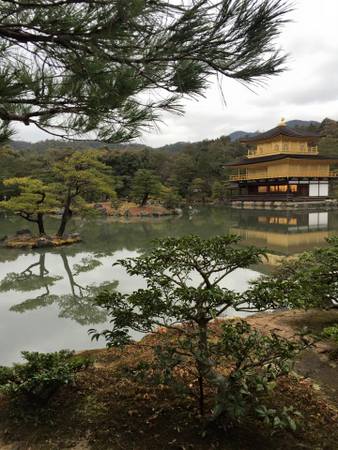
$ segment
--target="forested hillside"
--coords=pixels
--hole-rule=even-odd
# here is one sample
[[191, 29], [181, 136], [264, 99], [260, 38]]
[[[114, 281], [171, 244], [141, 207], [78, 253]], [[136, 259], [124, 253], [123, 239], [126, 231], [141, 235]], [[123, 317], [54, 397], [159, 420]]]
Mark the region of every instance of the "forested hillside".
[[[170, 193], [169, 197], [174, 195], [176, 204], [177, 198], [187, 198], [198, 201], [212, 197], [221, 201], [226, 195], [227, 170], [225, 164], [245, 155], [247, 151], [246, 147], [238, 140], [234, 140], [234, 132], [231, 136], [223, 136], [217, 139], [191, 143], [180, 142], [175, 144], [171, 144], [157, 149], [138, 144], [118, 145], [109, 145], [105, 146], [94, 141], [76, 142], [66, 142], [54, 140], [42, 141], [34, 144], [14, 141], [0, 150], [1, 163], [0, 168], [0, 180], [12, 177], [33, 176], [44, 181], [50, 181], [50, 167], [56, 161], [62, 159], [76, 150], [105, 148], [103, 160], [111, 170], [112, 183], [119, 197], [126, 198], [132, 196], [133, 180], [138, 170], [149, 170]], [[330, 119], [326, 119], [320, 124], [314, 121], [307, 122], [296, 120], [288, 123], [296, 128], [320, 132], [321, 136], [319, 146], [321, 154], [338, 156], [338, 122]], [[11, 193], [0, 183], [0, 192], [2, 196]]]

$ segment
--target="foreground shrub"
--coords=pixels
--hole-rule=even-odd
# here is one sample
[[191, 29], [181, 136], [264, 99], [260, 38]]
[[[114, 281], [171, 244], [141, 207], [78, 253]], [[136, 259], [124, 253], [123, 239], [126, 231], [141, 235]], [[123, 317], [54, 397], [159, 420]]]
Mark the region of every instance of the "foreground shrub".
[[317, 248], [303, 253], [298, 257], [290, 261], [285, 261], [276, 269], [272, 275], [267, 276], [263, 276], [251, 284], [251, 288], [247, 291], [246, 295], [248, 303], [253, 303], [261, 309], [266, 309], [278, 307], [297, 308], [307, 309], [312, 308], [320, 308], [327, 309], [338, 306], [338, 236], [327, 239], [329, 246], [324, 248]]
[[56, 393], [61, 386], [74, 383], [76, 372], [89, 366], [90, 359], [80, 356], [74, 356], [74, 352], [66, 350], [52, 353], [26, 352], [22, 352], [25, 363], [16, 364], [12, 367], [0, 367], [0, 392], [13, 398], [23, 397], [31, 401], [38, 403], [43, 403], [48, 401], [52, 395]]
[[94, 339], [104, 336], [109, 346], [121, 346], [132, 343], [131, 330], [158, 335], [152, 344], [159, 361], [166, 370], [166, 376], [175, 374], [175, 369], [189, 367], [190, 372], [199, 384], [199, 409], [202, 416], [206, 414], [205, 386], [208, 386], [208, 394], [214, 401], [209, 415], [210, 419], [226, 419], [227, 423], [237, 421], [252, 412], [274, 427], [295, 426], [292, 414], [288, 417], [288, 409], [281, 412], [270, 410], [264, 405], [264, 397], [274, 386], [275, 380], [289, 371], [298, 346], [274, 335], [264, 336], [253, 330], [244, 322], [230, 322], [223, 325], [221, 333], [214, 325], [214, 320], [229, 310], [244, 311], [255, 308], [254, 304], [248, 305], [245, 296], [228, 289], [221, 283], [227, 275], [239, 268], [243, 268], [259, 262], [265, 251], [254, 247], [241, 248], [237, 246], [239, 238], [231, 234], [204, 240], [197, 236], [165, 239], [157, 242], [155, 248], [139, 257], [118, 261], [130, 275], [142, 276], [147, 281], [147, 288], [138, 290], [130, 294], [104, 291], [98, 297], [98, 303], [106, 309], [110, 318], [111, 328], [100, 333], [90, 330]]
[[332, 339], [336, 342], [338, 343], [338, 324], [337, 324], [332, 325], [332, 326], [324, 328], [323, 332], [322, 333], [323, 337]]

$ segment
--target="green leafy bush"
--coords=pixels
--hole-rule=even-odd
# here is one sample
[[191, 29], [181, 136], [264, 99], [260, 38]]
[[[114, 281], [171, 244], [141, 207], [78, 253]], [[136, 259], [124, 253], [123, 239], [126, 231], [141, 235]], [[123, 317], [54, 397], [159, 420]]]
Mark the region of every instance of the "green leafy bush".
[[[101, 291], [96, 302], [105, 309], [110, 319], [110, 327], [100, 332], [90, 330], [93, 339], [104, 337], [108, 346], [122, 347], [134, 341], [131, 331], [151, 333], [154, 340], [147, 345], [153, 347], [155, 354], [154, 369], [158, 370], [160, 382], [175, 383], [181, 391], [182, 383], [195, 390], [201, 416], [208, 415], [210, 420], [219, 420], [231, 424], [245, 419], [246, 415], [255, 415], [275, 428], [288, 427], [294, 429], [296, 425], [295, 412], [289, 408], [280, 411], [268, 410], [269, 394], [276, 385], [279, 377], [288, 373], [296, 355], [304, 345], [281, 338], [275, 334], [261, 334], [245, 322], [227, 321], [223, 324], [215, 324], [215, 319], [220, 318], [230, 310], [241, 311], [260, 310], [260, 298], [248, 305], [247, 296], [228, 289], [221, 282], [234, 270], [257, 264], [265, 254], [265, 250], [253, 247], [242, 248], [237, 245], [239, 238], [233, 235], [225, 235], [204, 240], [198, 236], [187, 236], [180, 238], [169, 238], [154, 242], [154, 247], [137, 257], [117, 261], [131, 275], [142, 276], [147, 282], [147, 287], [130, 293]], [[178, 375], [180, 368], [184, 372], [187, 367], [195, 382], [187, 384], [185, 379]]]
[[299, 413], [290, 406], [280, 409], [271, 409], [265, 404], [270, 394], [277, 385], [278, 378], [289, 373], [293, 366], [294, 357], [302, 348], [302, 344], [280, 337], [274, 333], [264, 335], [252, 327], [245, 321], [227, 320], [222, 327], [222, 334], [219, 341], [213, 347], [213, 354], [224, 360], [224, 365], [230, 367], [230, 371], [227, 376], [226, 390], [219, 392], [218, 406], [223, 411], [230, 421], [241, 421], [249, 412], [257, 417], [275, 429], [290, 428], [295, 429]]
[[324, 328], [323, 332], [322, 333], [323, 337], [332, 339], [338, 343], [338, 323], [332, 326]]
[[22, 352], [25, 363], [16, 364], [12, 367], [0, 367], [0, 392], [11, 397], [24, 397], [29, 400], [39, 403], [47, 402], [50, 398], [62, 385], [73, 384], [75, 379], [76, 372], [89, 366], [91, 361], [88, 358], [80, 356], [74, 356], [74, 352], [66, 350], [52, 353], [26, 352]]
[[327, 239], [329, 246], [324, 248], [316, 248], [310, 251], [305, 252], [295, 259], [290, 261], [284, 261], [271, 276], [263, 276], [251, 283], [251, 287], [246, 294], [248, 304], [253, 304], [262, 310], [266, 309], [280, 307], [309, 309], [310, 308], [330, 308], [338, 304], [338, 236]]

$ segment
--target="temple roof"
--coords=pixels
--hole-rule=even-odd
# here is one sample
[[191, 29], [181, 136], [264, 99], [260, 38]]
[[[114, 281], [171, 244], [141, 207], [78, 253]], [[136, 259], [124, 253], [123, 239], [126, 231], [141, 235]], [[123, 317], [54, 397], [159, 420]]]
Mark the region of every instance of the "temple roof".
[[279, 154], [270, 155], [253, 158], [244, 158], [238, 161], [233, 163], [227, 164], [224, 166], [236, 166], [253, 164], [258, 163], [274, 161], [288, 158], [292, 159], [319, 160], [324, 160], [333, 162], [338, 161], [338, 157], [331, 156], [317, 155], [295, 154], [285, 154], [281, 153]]
[[259, 133], [258, 135], [251, 137], [240, 139], [240, 142], [245, 143], [253, 143], [261, 141], [268, 140], [280, 136], [284, 136], [293, 138], [310, 139], [319, 139], [321, 134], [306, 131], [302, 131], [291, 128], [282, 123], [276, 127], [263, 133]]

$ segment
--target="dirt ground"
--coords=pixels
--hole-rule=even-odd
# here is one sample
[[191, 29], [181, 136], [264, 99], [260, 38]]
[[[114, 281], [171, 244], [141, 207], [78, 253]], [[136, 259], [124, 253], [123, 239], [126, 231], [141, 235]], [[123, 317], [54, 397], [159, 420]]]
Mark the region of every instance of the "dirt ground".
[[[104, 350], [85, 352], [95, 358], [94, 366], [78, 374], [76, 386], [65, 387], [55, 396], [47, 407], [37, 411], [29, 406], [17, 408], [4, 399], [0, 399], [0, 446], [1, 450], [169, 450], [294, 450], [298, 449], [317, 450], [338, 450], [338, 409], [337, 398], [338, 384], [337, 361], [332, 357], [335, 346], [328, 341], [321, 341], [301, 355], [296, 365], [297, 375], [281, 379], [271, 399], [272, 408], [291, 404], [304, 414], [297, 432], [285, 431], [273, 434], [252, 417], [247, 417], [245, 422], [231, 429], [213, 425], [208, 426], [203, 432], [203, 422], [197, 413], [197, 402], [194, 396], [180, 395], [169, 385], [151, 383], [151, 371], [139, 370], [145, 361], [151, 361], [150, 349], [128, 347], [123, 350]], [[290, 311], [252, 316], [248, 320], [252, 325], [264, 331], [272, 330], [286, 337], [292, 337], [305, 326], [314, 333], [318, 333], [325, 327], [338, 321], [338, 311]]]
[[[305, 351], [297, 362], [295, 367], [296, 371], [305, 377], [314, 381], [316, 389], [321, 389], [334, 404], [338, 407], [338, 361], [336, 357], [333, 358], [332, 355], [336, 347], [332, 341], [326, 340], [321, 340], [315, 344], [314, 348]], [[326, 327], [338, 322], [338, 310], [330, 310], [326, 311], [318, 310], [313, 310], [309, 311], [290, 311], [268, 314], [259, 314], [251, 317], [247, 320], [251, 325], [263, 330], [274, 331], [284, 337], [289, 338], [306, 327], [314, 334], [318, 334]]]

